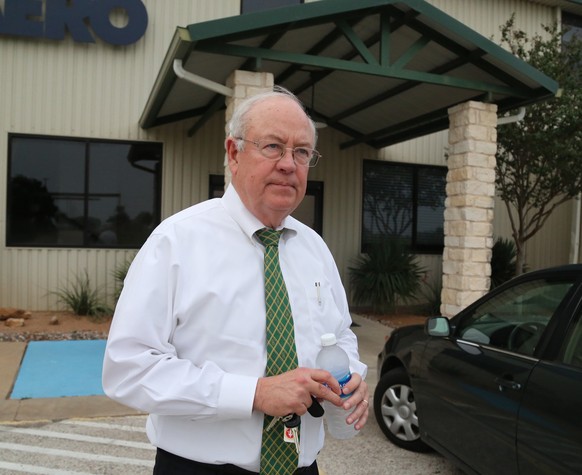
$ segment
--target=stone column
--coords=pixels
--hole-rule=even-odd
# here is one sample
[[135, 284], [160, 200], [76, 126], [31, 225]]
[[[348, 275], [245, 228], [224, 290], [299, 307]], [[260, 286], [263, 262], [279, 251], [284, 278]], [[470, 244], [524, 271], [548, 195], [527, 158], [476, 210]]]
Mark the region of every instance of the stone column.
[[[233, 91], [233, 95], [225, 99], [226, 108], [225, 117], [225, 131], [227, 136], [228, 132], [227, 127], [235, 109], [243, 100], [258, 93], [273, 90], [274, 82], [273, 74], [271, 73], [244, 71], [235, 69], [227, 79], [226, 86], [230, 87]], [[224, 170], [225, 168], [225, 189], [230, 184], [231, 178], [231, 174], [228, 165], [228, 157], [225, 153]]]
[[445, 244], [443, 258], [443, 286], [441, 296], [441, 314], [450, 318], [485, 294], [490, 288], [491, 267], [490, 263], [493, 241], [493, 215], [495, 188], [495, 159], [497, 136], [496, 128], [497, 122], [496, 105], [470, 101], [449, 109], [450, 126], [449, 131], [449, 150], [444, 223]]

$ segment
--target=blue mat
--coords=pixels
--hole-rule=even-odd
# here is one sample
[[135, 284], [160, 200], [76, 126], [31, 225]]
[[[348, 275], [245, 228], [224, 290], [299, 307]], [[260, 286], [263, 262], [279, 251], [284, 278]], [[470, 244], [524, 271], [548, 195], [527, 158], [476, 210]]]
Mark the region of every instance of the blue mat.
[[106, 340], [73, 340], [69, 341], [35, 341], [28, 343], [26, 351], [10, 399], [16, 399], [103, 395], [101, 380], [102, 365]]

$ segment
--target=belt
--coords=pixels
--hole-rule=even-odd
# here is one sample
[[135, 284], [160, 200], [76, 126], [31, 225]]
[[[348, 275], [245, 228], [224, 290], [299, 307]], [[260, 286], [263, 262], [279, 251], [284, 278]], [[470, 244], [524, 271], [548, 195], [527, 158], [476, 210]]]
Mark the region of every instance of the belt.
[[[258, 475], [257, 472], [252, 472], [232, 464], [224, 464], [218, 465], [199, 462], [184, 458], [161, 449], [157, 448], [156, 460], [153, 475], [177, 475], [181, 474], [204, 475]], [[319, 475], [316, 461], [308, 467], [300, 467], [294, 473], [294, 475]]]

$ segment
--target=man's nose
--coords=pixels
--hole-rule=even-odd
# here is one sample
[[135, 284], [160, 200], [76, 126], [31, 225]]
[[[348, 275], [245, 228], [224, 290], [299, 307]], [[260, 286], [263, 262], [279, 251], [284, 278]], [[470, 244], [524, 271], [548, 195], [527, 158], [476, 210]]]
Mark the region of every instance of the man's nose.
[[286, 147], [284, 151], [284, 153], [280, 160], [278, 162], [281, 167], [289, 168], [290, 167], [295, 168], [297, 165], [294, 158], [293, 153], [294, 153], [292, 148], [288, 148]]

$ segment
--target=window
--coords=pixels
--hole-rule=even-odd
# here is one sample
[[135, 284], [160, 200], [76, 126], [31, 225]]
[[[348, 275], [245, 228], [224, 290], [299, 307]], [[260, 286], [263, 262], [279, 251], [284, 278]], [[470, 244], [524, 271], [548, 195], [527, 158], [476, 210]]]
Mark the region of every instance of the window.
[[[308, 181], [305, 197], [297, 208], [292, 214], [292, 216], [313, 229], [322, 236], [323, 208], [323, 182], [319, 181]], [[209, 199], [220, 197], [224, 194], [224, 175], [209, 175]]]
[[362, 243], [362, 252], [366, 252], [370, 245], [389, 238], [399, 238], [408, 243], [412, 251], [426, 253], [441, 253], [444, 245], [444, 207], [447, 168], [442, 167], [402, 164], [372, 160], [365, 160], [363, 178]]
[[302, 4], [304, 0], [241, 0], [241, 14], [249, 13], [271, 9], [281, 7]]
[[225, 189], [224, 175], [218, 175], [211, 174], [209, 177], [209, 199], [215, 198], [219, 198], [223, 196]]
[[162, 147], [160, 143], [105, 141], [17, 135], [9, 135], [9, 157], [7, 213], [7, 246], [129, 248], [139, 248], [160, 221], [160, 186]]
[[513, 286], [487, 300], [459, 322], [457, 330], [458, 336], [462, 339], [530, 356], [534, 354], [535, 349], [547, 325], [573, 284], [571, 281], [550, 281], [543, 279], [538, 279]]
[[569, 30], [564, 34], [562, 39], [564, 43], [568, 43], [575, 36], [582, 40], [582, 16], [578, 16], [570, 13], [562, 12], [562, 26], [564, 30]]

